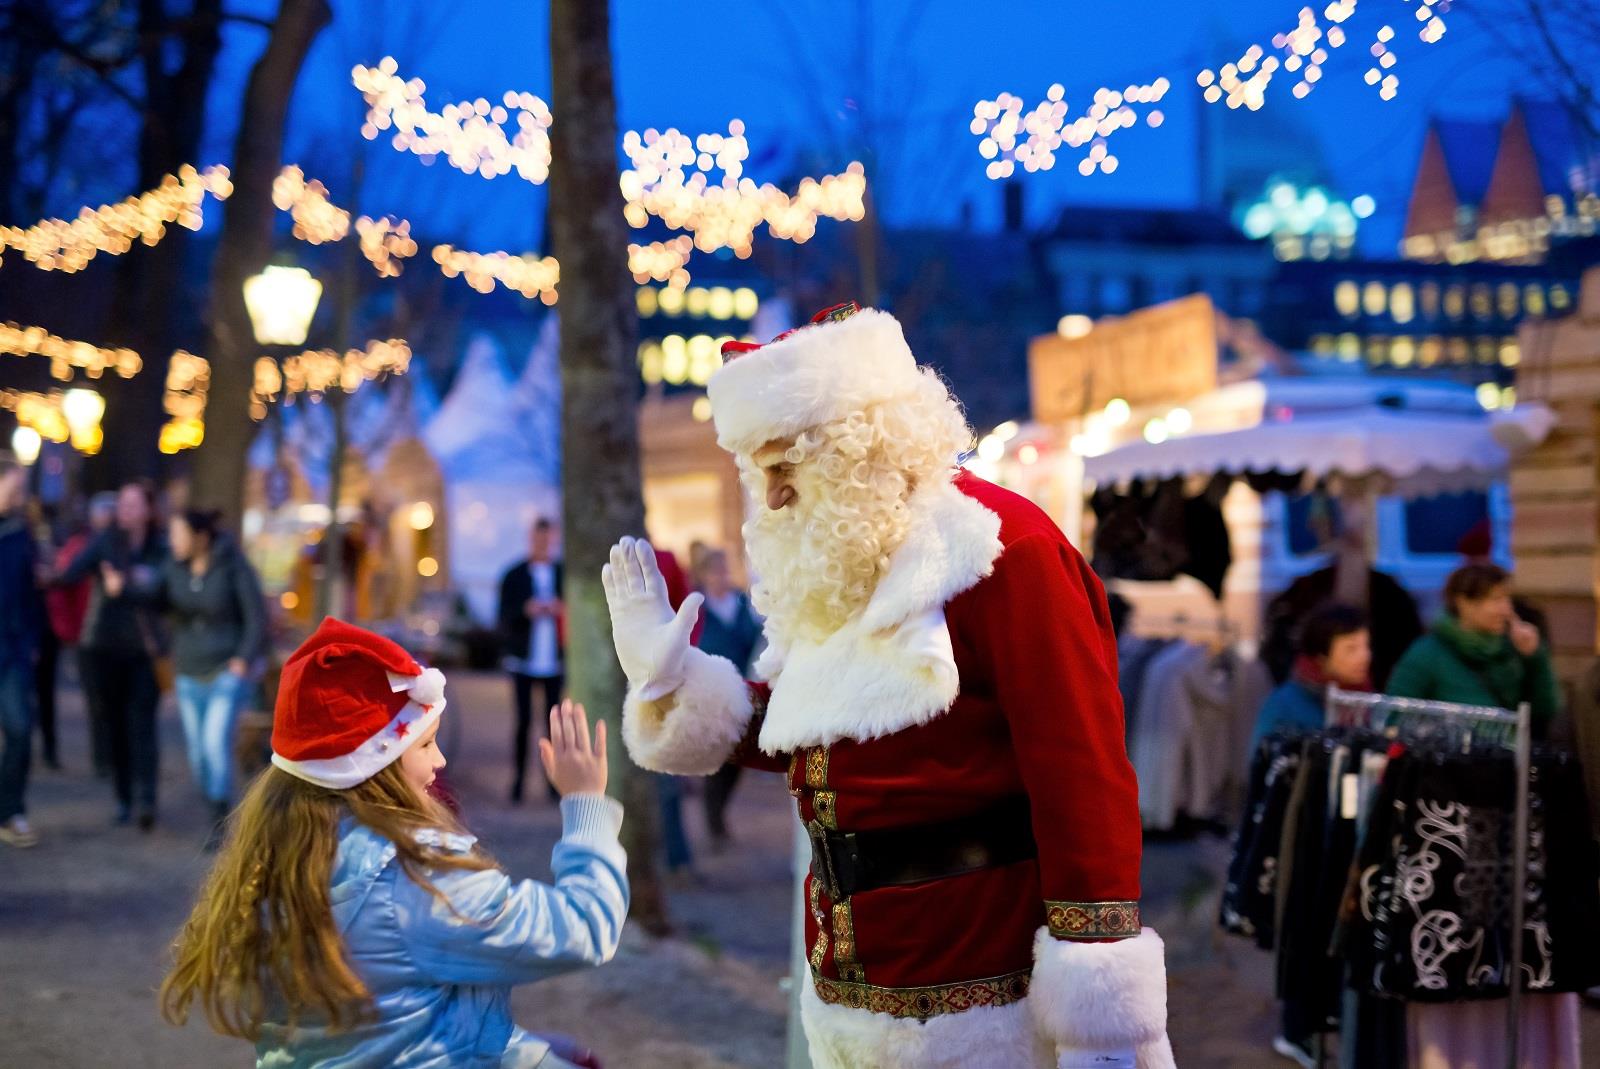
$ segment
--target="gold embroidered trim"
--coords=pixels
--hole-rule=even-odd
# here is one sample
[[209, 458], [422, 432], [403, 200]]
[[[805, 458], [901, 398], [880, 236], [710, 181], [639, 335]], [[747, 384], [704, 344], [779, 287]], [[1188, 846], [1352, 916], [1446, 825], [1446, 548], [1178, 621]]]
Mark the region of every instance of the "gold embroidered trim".
[[818, 790], [813, 793], [812, 800], [816, 821], [823, 827], [830, 830], [837, 830], [837, 792], [830, 790]]
[[856, 960], [856, 945], [853, 927], [853, 913], [850, 902], [846, 901], [833, 904], [831, 912], [834, 947], [834, 960], [842, 981], [860, 983], [865, 981], [865, 970]]
[[1088, 903], [1053, 901], [1047, 900], [1045, 904], [1047, 925], [1052, 936], [1064, 939], [1116, 939], [1136, 936], [1142, 931], [1138, 901], [1122, 901]]
[[813, 789], [826, 787], [828, 766], [829, 752], [826, 746], [809, 749], [806, 754], [806, 785]]
[[808, 957], [814, 974], [820, 971], [828, 949], [828, 931], [826, 921], [820, 903], [821, 888], [817, 879], [813, 877], [809, 880], [808, 903], [811, 914], [818, 927], [818, 935]]
[[926, 1019], [982, 1006], [999, 1007], [1017, 1002], [1027, 996], [1032, 971], [1023, 970], [998, 977], [930, 987], [891, 988], [859, 983], [836, 981], [813, 974], [814, 987], [820, 1000], [828, 1004], [886, 1014], [899, 1018]]

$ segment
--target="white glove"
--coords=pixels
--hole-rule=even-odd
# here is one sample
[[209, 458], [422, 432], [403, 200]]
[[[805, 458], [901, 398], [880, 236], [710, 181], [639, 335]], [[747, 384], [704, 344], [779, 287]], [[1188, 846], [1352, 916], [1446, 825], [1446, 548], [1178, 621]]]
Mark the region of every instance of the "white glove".
[[624, 538], [610, 551], [610, 562], [602, 569], [602, 580], [611, 617], [614, 643], [621, 667], [638, 696], [645, 701], [655, 701], [675, 691], [683, 683], [684, 661], [704, 597], [698, 593], [691, 594], [676, 613], [671, 609], [664, 580], [651, 545], [642, 539]]

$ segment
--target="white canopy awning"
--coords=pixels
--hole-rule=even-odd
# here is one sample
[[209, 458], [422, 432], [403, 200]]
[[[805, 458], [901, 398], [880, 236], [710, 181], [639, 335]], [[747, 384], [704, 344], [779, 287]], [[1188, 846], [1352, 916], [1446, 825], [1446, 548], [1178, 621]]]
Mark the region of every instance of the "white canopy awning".
[[1268, 420], [1246, 429], [1174, 437], [1160, 443], [1136, 442], [1085, 459], [1085, 478], [1099, 485], [1127, 483], [1134, 480], [1222, 474], [1304, 473], [1308, 478], [1376, 482], [1382, 491], [1412, 498], [1485, 487], [1506, 475], [1511, 456], [1503, 442], [1527, 446], [1543, 440], [1552, 422], [1543, 406], [1520, 406], [1491, 420], [1488, 413], [1469, 414], [1366, 406], [1343, 412], [1326, 412], [1278, 421]]

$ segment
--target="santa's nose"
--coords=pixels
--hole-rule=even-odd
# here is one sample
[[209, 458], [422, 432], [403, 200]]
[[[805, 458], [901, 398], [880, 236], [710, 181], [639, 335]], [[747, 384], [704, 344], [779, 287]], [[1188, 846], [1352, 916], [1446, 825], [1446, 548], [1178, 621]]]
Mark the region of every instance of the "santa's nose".
[[794, 487], [784, 484], [769, 487], [767, 495], [767, 502], [769, 509], [776, 511], [780, 510], [793, 503], [797, 496]]

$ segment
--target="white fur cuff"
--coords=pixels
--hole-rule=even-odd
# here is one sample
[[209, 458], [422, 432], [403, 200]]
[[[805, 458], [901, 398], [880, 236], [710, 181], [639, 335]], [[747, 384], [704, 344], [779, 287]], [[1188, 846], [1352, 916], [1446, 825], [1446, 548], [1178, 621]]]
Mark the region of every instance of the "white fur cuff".
[[1138, 1069], [1171, 1069], [1172, 1054], [1166, 1040], [1167, 996], [1163, 943], [1152, 928], [1131, 939], [1098, 943], [1058, 940], [1042, 927], [1035, 939], [1035, 966], [1028, 1000], [1037, 1030], [1060, 1048], [1088, 1051], [1134, 1048], [1138, 1053]]
[[730, 661], [690, 648], [684, 660], [684, 682], [670, 695], [658, 701], [646, 701], [631, 687], [623, 711], [623, 738], [634, 761], [646, 770], [683, 775], [707, 775], [719, 769], [741, 741], [747, 729], [753, 709], [749, 686]]

